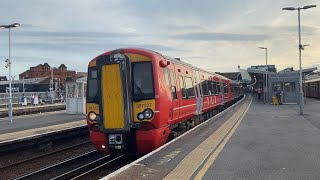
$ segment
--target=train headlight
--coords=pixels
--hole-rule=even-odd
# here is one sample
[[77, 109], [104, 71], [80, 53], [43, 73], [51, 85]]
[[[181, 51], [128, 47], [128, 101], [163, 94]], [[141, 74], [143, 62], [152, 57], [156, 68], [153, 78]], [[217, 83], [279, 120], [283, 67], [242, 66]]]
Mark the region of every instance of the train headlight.
[[142, 111], [144, 112], [139, 112], [137, 115], [137, 119], [141, 121], [145, 119], [149, 119], [148, 120], [152, 119], [152, 118], [154, 114], [154, 112], [150, 109], [149, 108], [144, 110]]
[[139, 121], [140, 120], [143, 120], [144, 118], [144, 114], [142, 113], [138, 113], [137, 117]]
[[147, 119], [151, 119], [152, 118], [154, 113], [153, 112], [151, 109], [145, 109], [143, 112], [144, 118]]
[[90, 112], [88, 115], [88, 119], [91, 121], [92, 121], [96, 120], [97, 116], [94, 112]]

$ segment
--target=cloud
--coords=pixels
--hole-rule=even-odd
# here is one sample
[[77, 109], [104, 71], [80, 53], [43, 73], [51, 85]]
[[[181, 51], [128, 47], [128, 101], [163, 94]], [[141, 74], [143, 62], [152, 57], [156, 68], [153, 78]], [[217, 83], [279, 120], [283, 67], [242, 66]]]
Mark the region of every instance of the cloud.
[[[201, 68], [212, 71], [232, 71], [237, 70], [237, 64], [246, 67], [264, 62], [264, 53], [256, 47], [261, 46], [267, 46], [270, 63], [277, 65], [279, 70], [284, 66], [298, 66], [297, 55], [297, 19], [295, 13], [283, 12], [281, 8], [287, 6], [298, 6], [302, 3], [298, 0], [290, 0], [290, 2], [261, 0], [254, 1], [250, 0], [233, 1], [205, 0], [201, 1], [189, 0], [138, 1], [124, 0], [104, 1], [106, 0], [70, 0], [66, 1], [58, 0], [36, 0], [22, 1], [3, 0], [0, 7], [0, 24], [9, 24], [15, 22], [21, 23], [21, 27], [11, 31], [12, 43], [12, 54], [15, 65], [12, 73], [17, 74], [23, 71], [29, 66], [33, 66], [46, 61], [51, 64], [65, 63], [71, 69], [85, 71], [89, 60], [102, 53], [113, 49], [127, 47], [136, 47], [150, 49], [172, 57], [181, 57], [182, 60]], [[302, 42], [311, 45], [303, 52], [305, 65], [318, 64], [320, 55], [318, 51], [320, 38], [319, 28], [317, 20], [320, 16], [320, 11], [315, 8], [302, 13]], [[8, 52], [8, 32], [0, 30], [0, 58], [5, 58]], [[0, 63], [0, 75], [8, 72]], [[314, 4], [319, 0], [307, 0], [306, 4]]]
[[193, 33], [188, 33], [177, 35], [171, 36], [174, 38], [190, 40], [193, 40], [198, 41], [196, 40], [205, 41], [261, 41], [265, 40], [269, 38], [269, 36], [261, 34], [238, 34], [226, 33], [222, 33], [202, 32], [195, 32]]
[[[281, 26], [277, 26], [259, 25], [254, 25], [256, 26], [251, 26], [252, 29], [261, 33], [261, 32], [264, 33], [276, 32], [279, 33], [292, 33], [296, 34], [298, 31], [298, 26], [291, 25]], [[315, 26], [301, 25], [301, 30], [304, 34], [313, 35], [319, 34], [320, 30], [320, 27]]]

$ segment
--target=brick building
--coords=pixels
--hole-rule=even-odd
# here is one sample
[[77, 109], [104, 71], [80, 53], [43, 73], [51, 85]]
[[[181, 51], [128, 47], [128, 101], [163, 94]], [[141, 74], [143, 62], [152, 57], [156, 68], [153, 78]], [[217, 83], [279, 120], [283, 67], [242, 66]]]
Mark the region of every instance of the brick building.
[[61, 89], [64, 89], [65, 83], [67, 81], [75, 81], [76, 79], [76, 72], [74, 71], [67, 70], [67, 67], [63, 64], [61, 64], [58, 68], [54, 67], [49, 67], [51, 66], [47, 63], [43, 63], [45, 64], [40, 64], [36, 66], [32, 67], [19, 75], [19, 79], [24, 79], [46, 77], [51, 77], [51, 76], [53, 72], [53, 75], [54, 83], [58, 83]]

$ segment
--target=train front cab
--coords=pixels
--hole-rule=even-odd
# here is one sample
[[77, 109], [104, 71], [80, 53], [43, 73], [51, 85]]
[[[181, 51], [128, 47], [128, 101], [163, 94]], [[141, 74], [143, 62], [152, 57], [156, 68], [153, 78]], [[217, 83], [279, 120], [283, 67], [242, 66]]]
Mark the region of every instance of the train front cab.
[[154, 58], [151, 53], [127, 49], [126, 51], [116, 52], [109, 52], [99, 56], [89, 64], [88, 77], [87, 114], [91, 140], [97, 149], [107, 154], [145, 154], [155, 149], [165, 143], [169, 135], [170, 131], [169, 127], [161, 124], [159, 109], [159, 103], [156, 98], [159, 88], [157, 78], [157, 68], [158, 62], [151, 60]]

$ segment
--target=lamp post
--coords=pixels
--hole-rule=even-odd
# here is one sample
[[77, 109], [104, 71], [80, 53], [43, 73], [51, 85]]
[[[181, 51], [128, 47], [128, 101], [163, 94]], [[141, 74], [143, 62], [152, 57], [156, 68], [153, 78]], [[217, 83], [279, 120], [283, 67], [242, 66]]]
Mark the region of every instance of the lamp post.
[[281, 9], [284, 10], [288, 10], [292, 11], [297, 10], [298, 12], [298, 25], [299, 43], [298, 47], [299, 51], [299, 66], [300, 76], [299, 80], [300, 88], [300, 100], [299, 104], [300, 110], [300, 115], [303, 115], [303, 101], [304, 103], [303, 92], [302, 75], [302, 67], [301, 54], [301, 50], [305, 49], [304, 48], [304, 47], [301, 43], [301, 36], [300, 19], [300, 10], [303, 10], [311, 8], [316, 7], [316, 5], [308, 5], [301, 8], [301, 7], [294, 8], [296, 7], [286, 7]]
[[264, 103], [268, 102], [267, 101], [267, 97], [268, 87], [268, 77], [267, 79], [268, 73], [268, 69], [267, 56], [267, 52], [268, 54], [267, 48], [263, 47], [259, 47], [257, 48], [264, 49], [265, 49], [266, 53], [266, 66], [265, 79], [265, 83], [264, 98]]
[[7, 65], [5, 66], [9, 68], [9, 102], [8, 107], [9, 109], [8, 114], [10, 122], [11, 124], [12, 122], [12, 88], [11, 71], [11, 63], [12, 65], [11, 58], [11, 38], [10, 40], [11, 32], [11, 28], [20, 27], [20, 24], [18, 23], [13, 23], [15, 24], [7, 25], [0, 25], [0, 29], [9, 29], [9, 57], [6, 61]]

